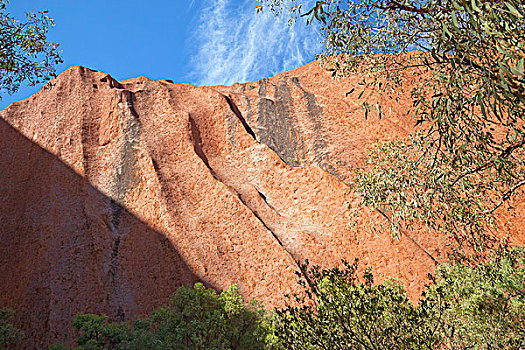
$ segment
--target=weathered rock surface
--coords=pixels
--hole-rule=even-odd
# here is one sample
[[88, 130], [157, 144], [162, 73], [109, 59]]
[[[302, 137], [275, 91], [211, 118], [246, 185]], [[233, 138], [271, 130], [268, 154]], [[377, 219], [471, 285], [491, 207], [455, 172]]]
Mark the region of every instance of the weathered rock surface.
[[[70, 68], [39, 93], [0, 112], [0, 307], [10, 307], [18, 311], [17, 320], [28, 337], [26, 348], [44, 348], [70, 330], [71, 319], [79, 311], [109, 314], [112, 319], [121, 320], [144, 314], [165, 303], [178, 286], [201, 281], [220, 290], [235, 282], [247, 298], [257, 298], [269, 306], [281, 306], [283, 293], [295, 292], [297, 263], [305, 259], [328, 267], [358, 257], [364, 266], [372, 266], [379, 279], [390, 275], [402, 281], [415, 299], [435, 264], [423, 249], [437, 258], [443, 239], [415, 231], [410, 238], [392, 239], [388, 234], [370, 235], [367, 218], [381, 221], [381, 217], [364, 215], [357, 233], [349, 228], [349, 203], [355, 207], [359, 200], [347, 185], [352, 169], [362, 166], [366, 149], [376, 141], [405, 136], [415, 123], [406, 115], [408, 96], [391, 104], [392, 114], [380, 119], [363, 117], [356, 94], [345, 95], [353, 86], [359, 91], [359, 77], [336, 81], [314, 62], [302, 68], [257, 82], [223, 87], [201, 87], [139, 78], [118, 82], [106, 74], [77, 66]], [[522, 225], [516, 222], [513, 232]]]

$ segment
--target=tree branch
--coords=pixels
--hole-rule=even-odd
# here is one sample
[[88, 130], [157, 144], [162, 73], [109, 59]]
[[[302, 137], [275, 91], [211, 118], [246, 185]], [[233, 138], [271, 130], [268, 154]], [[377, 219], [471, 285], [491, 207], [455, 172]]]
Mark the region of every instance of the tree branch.
[[373, 6], [379, 9], [384, 10], [391, 10], [398, 9], [409, 12], [421, 14], [428, 14], [433, 12], [435, 11], [431, 9], [419, 8], [402, 4], [394, 0], [392, 0], [389, 5], [384, 6], [386, 5], [373, 4]]
[[[490, 166], [494, 164], [494, 160], [487, 162], [479, 166], [474, 169], [469, 170], [458, 176], [458, 178], [452, 182], [450, 186], [454, 186], [457, 182], [466, 176], [470, 175], [485, 169]], [[525, 146], [525, 134], [522, 135], [522, 140], [518, 143], [514, 145], [511, 145], [504, 149], [501, 153], [499, 157], [500, 158], [506, 158], [510, 156], [515, 150], [521, 147]]]
[[490, 210], [486, 212], [484, 213], [488, 215], [492, 214], [509, 199], [510, 199], [511, 195], [522, 186], [525, 185], [525, 179], [517, 184], [512, 188], [505, 192], [500, 202], [494, 207]]

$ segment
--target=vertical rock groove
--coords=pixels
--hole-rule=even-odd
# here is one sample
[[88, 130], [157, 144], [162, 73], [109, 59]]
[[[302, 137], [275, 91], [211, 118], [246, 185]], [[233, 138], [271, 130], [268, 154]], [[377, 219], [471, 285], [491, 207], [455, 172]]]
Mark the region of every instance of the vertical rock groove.
[[267, 81], [263, 79], [260, 83], [259, 92], [259, 104], [258, 102], [259, 115], [257, 121], [259, 128], [258, 133], [260, 142], [266, 145], [279, 155], [281, 159], [288, 164], [295, 167], [304, 165], [304, 142], [301, 138], [299, 133], [291, 119], [293, 117], [294, 109], [290, 89], [285, 79], [281, 79], [279, 83], [275, 88], [273, 99], [267, 98]]
[[335, 169], [330, 163], [330, 155], [328, 150], [325, 132], [325, 129], [320, 119], [322, 116], [322, 109], [318, 104], [315, 95], [307, 91], [302, 87], [298, 78], [293, 76], [291, 80], [295, 86], [301, 90], [306, 101], [308, 119], [312, 126], [313, 136], [313, 148], [311, 153], [313, 153], [313, 158], [309, 160], [312, 164], [319, 166], [326, 171], [344, 181], [346, 178]]
[[141, 131], [140, 120], [133, 103], [133, 92], [126, 90], [116, 90], [117, 96], [121, 134], [119, 156], [115, 174], [112, 181], [110, 191], [109, 215], [110, 227], [113, 235], [114, 243], [111, 257], [109, 282], [110, 288], [109, 302], [115, 311], [116, 319], [123, 320], [126, 318], [124, 305], [129, 305], [131, 300], [133, 300], [133, 296], [126, 279], [120, 268], [119, 261], [120, 254], [119, 249], [123, 239], [125, 239], [127, 230], [120, 227], [120, 220], [126, 200], [126, 193], [135, 186], [139, 182], [138, 170], [136, 164], [138, 157], [137, 153]]
[[238, 108], [233, 102], [229, 96], [223, 95], [229, 106], [232, 111], [241, 123], [243, 126], [246, 132], [255, 140], [257, 140], [256, 136], [254, 132], [248, 124], [247, 122]]

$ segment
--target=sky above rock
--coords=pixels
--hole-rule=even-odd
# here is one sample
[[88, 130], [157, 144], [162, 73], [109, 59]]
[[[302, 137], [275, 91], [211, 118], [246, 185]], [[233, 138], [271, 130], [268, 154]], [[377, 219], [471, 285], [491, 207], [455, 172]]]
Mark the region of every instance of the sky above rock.
[[[21, 20], [25, 12], [47, 10], [55, 21], [55, 27], [51, 29], [49, 38], [59, 44], [65, 62], [57, 68], [59, 73], [74, 65], [80, 65], [109, 73], [118, 80], [122, 80], [144, 75], [152, 79], [170, 79], [177, 83], [187, 82], [196, 85], [228, 85], [238, 82], [253, 81], [272, 76], [280, 72], [296, 68], [311, 61], [321, 49], [317, 30], [302, 21], [293, 26], [288, 26], [286, 15], [276, 18], [269, 13], [255, 14], [255, 0], [177, 0], [173, 1], [105, 0], [77, 1], [55, 0], [11, 0], [8, 11]], [[3, 94], [0, 104], [0, 111], [12, 102], [26, 98], [39, 90], [42, 86], [30, 87], [23, 86], [17, 94], [10, 96]]]

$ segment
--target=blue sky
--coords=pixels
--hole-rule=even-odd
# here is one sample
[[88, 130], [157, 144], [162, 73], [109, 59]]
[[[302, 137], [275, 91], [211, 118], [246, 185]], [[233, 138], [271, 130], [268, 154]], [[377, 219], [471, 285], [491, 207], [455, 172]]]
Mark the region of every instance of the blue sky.
[[[11, 0], [8, 9], [17, 18], [22, 19], [27, 11], [49, 10], [51, 17], [55, 19], [55, 27], [51, 29], [49, 38], [60, 44], [64, 63], [57, 68], [59, 73], [74, 65], [80, 65], [107, 72], [118, 80], [122, 80], [143, 75], [153, 79], [170, 79], [176, 82], [186, 82], [198, 85], [231, 84], [235, 82], [253, 81], [295, 68], [313, 60], [315, 55], [321, 48], [316, 30], [301, 23], [289, 28], [285, 15], [276, 19], [270, 13], [256, 15], [255, 10], [255, 0], [173, 0], [169, 1], [107, 0], [76, 1], [56, 0]], [[3, 94], [0, 104], [0, 111], [12, 102], [26, 98], [42, 87], [32, 87], [22, 87], [17, 94], [10, 96]]]

